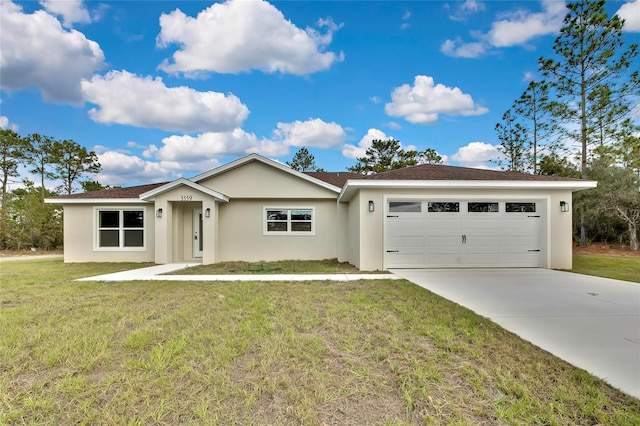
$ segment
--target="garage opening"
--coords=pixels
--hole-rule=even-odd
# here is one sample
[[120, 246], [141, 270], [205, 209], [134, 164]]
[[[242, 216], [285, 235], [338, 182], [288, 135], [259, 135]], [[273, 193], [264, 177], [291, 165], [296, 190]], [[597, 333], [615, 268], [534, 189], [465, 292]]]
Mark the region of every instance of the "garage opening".
[[537, 200], [443, 200], [389, 199], [386, 206], [384, 255], [386, 268], [437, 268], [460, 267], [540, 267], [542, 254], [543, 201]]

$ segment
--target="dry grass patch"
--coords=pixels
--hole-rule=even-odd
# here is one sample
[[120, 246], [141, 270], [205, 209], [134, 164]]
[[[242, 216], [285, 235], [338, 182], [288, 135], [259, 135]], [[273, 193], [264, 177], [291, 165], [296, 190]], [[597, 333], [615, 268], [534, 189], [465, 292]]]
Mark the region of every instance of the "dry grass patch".
[[314, 425], [531, 424], [548, 425], [601, 424], [640, 425], [640, 402], [522, 340], [473, 313], [405, 281], [225, 283], [197, 282], [76, 283], [69, 280], [79, 276], [117, 271], [118, 265], [63, 265], [59, 260], [2, 264], [0, 332], [0, 424], [189, 424]]
[[[370, 273], [368, 272], [363, 272], [346, 262], [338, 262], [336, 258], [317, 261], [292, 260], [274, 261], [268, 262], [264, 261], [254, 262], [236, 261], [224, 262], [207, 265], [201, 265], [169, 273], [167, 275], [215, 275], [264, 274], [353, 274]], [[374, 273], [387, 273], [385, 272], [375, 271]]]

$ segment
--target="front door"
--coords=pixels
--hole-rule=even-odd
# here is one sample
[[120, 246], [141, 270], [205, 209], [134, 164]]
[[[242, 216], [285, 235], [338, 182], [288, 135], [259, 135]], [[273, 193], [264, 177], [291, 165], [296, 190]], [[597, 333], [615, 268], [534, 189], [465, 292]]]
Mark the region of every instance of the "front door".
[[201, 209], [193, 211], [193, 258], [203, 258], [203, 214]]

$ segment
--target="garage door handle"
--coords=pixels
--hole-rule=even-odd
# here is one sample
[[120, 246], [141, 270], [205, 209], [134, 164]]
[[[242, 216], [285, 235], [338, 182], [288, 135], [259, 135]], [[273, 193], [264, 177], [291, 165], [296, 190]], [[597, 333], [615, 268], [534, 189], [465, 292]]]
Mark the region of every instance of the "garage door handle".
[[540, 218], [540, 216], [538, 215], [531, 215], [527, 217], [531, 218]]
[[396, 218], [400, 216], [397, 215], [387, 215], [387, 218]]
[[398, 250], [387, 250], [387, 253], [397, 253], [400, 251]]
[[467, 236], [466, 235], [462, 235], [462, 244], [466, 244], [467, 238]]
[[528, 252], [539, 252], [542, 250], [537, 249], [539, 250], [528, 250]]

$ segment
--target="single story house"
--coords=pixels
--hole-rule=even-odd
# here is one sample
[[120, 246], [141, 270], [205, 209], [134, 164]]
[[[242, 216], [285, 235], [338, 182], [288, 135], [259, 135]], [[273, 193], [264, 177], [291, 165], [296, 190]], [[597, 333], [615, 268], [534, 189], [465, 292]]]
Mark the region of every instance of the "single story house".
[[572, 268], [572, 192], [595, 187], [597, 182], [549, 176], [542, 176], [440, 165], [419, 165], [372, 175], [363, 175], [347, 172], [298, 172], [284, 165], [256, 154], [252, 154], [188, 179], [181, 178], [171, 182], [103, 190], [57, 197], [46, 201], [62, 204], [64, 211], [64, 262], [144, 262], [167, 263], [201, 260], [203, 264], [239, 260], [248, 261], [294, 259], [336, 259], [348, 262], [363, 270], [384, 270], [391, 268], [512, 267]]

